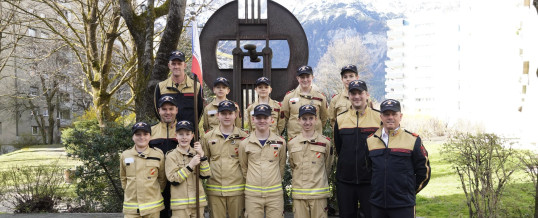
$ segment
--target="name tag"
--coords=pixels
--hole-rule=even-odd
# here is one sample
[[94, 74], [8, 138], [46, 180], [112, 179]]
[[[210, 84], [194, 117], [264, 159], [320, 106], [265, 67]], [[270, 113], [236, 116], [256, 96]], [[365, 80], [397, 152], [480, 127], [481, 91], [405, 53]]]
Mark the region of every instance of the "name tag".
[[135, 163], [134, 162], [134, 158], [125, 158], [124, 162], [125, 160], [125, 164]]
[[251, 111], [250, 114], [251, 116], [254, 115], [254, 111]]
[[270, 146], [277, 149], [280, 148], [281, 144], [271, 144]]
[[208, 115], [213, 115], [217, 114], [217, 110], [210, 110], [212, 111], [208, 111]]
[[290, 102], [295, 102], [299, 101], [299, 98], [292, 98], [291, 97]]

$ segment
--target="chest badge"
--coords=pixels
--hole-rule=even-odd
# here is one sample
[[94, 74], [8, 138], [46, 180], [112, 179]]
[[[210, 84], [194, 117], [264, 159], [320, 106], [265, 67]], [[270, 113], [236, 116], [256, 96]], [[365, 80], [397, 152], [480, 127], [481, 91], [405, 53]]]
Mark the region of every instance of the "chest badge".
[[154, 168], [150, 170], [150, 175], [154, 175], [156, 171], [156, 169]]

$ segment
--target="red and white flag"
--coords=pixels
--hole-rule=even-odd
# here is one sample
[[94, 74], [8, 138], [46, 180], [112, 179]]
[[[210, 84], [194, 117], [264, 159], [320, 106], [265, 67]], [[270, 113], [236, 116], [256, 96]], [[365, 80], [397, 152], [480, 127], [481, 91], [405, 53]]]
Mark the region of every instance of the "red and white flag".
[[201, 87], [203, 87], [203, 80], [201, 56], [200, 44], [197, 23], [196, 21], [193, 21], [192, 26], [192, 65], [191, 69], [192, 73], [196, 74], [200, 83]]

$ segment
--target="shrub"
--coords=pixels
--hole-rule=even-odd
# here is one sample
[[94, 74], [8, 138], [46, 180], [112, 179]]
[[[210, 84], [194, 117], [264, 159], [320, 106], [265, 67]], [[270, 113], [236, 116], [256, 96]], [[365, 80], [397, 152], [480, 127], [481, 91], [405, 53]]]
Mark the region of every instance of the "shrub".
[[109, 123], [105, 129], [100, 129], [96, 120], [78, 121], [74, 123], [74, 127], [65, 130], [62, 134], [62, 140], [69, 155], [79, 158], [83, 162], [83, 166], [78, 166], [75, 171], [76, 185], [76, 192], [81, 203], [81, 207], [90, 212], [96, 211], [109, 212], [121, 212], [123, 200], [123, 193], [119, 176], [119, 160], [120, 152], [129, 148], [132, 146], [131, 133], [129, 128], [113, 123]]
[[506, 185], [517, 168], [516, 153], [506, 141], [494, 134], [486, 134], [480, 133], [476, 134], [462, 133], [458, 133], [443, 145], [444, 158], [450, 163], [460, 179], [462, 188], [466, 197], [466, 202], [471, 217], [500, 217], [500, 200]]
[[0, 184], [3, 190], [2, 192], [3, 200], [7, 202], [7, 206], [13, 209], [15, 213], [28, 213], [51, 212], [57, 212], [56, 208], [60, 201], [62, 196], [64, 196], [69, 185], [63, 182], [63, 170], [56, 163], [50, 166], [24, 167], [13, 167], [6, 171], [2, 172], [0, 178], [3, 182]]

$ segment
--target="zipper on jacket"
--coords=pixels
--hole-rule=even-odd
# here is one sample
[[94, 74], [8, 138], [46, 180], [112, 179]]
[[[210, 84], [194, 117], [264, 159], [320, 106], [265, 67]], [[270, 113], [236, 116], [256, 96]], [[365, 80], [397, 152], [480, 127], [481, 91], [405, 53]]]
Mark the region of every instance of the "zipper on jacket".
[[[357, 157], [358, 155], [358, 145], [359, 147], [360, 145], [360, 138], [359, 121], [359, 113], [360, 112], [356, 111], [356, 125], [358, 133], [356, 134], [357, 136], [357, 146], [355, 146], [355, 151], [356, 155], [355, 156]], [[355, 171], [357, 182], [358, 185], [360, 183], [359, 179], [358, 170], [358, 158], [356, 158], [355, 159], [356, 162], [355, 167]]]
[[[387, 192], [386, 188], [387, 176], [387, 155], [388, 157], [387, 153], [385, 153], [383, 154], [384, 158], [384, 163], [385, 161], [384, 168], [384, 178], [383, 187], [384, 191], [383, 196], [384, 194], [384, 200], [385, 208], [387, 208]], [[388, 140], [386, 145], [382, 138], [374, 134], [374, 137], [378, 138], [385, 146], [385, 152], [388, 148]], [[382, 126], [381, 128], [383, 128]]]

